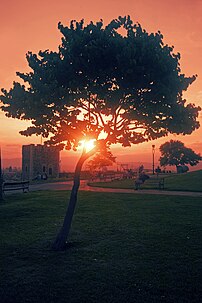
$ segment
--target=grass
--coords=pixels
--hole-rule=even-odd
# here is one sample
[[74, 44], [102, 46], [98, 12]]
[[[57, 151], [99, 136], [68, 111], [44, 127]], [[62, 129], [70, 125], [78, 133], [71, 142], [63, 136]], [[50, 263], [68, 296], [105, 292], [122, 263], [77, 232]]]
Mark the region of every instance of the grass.
[[29, 183], [33, 184], [37, 184], [52, 183], [59, 182], [63, 182], [68, 181], [73, 179], [71, 178], [64, 177], [58, 178], [49, 178], [51, 177], [47, 178], [46, 180], [33, 180]]
[[[183, 191], [191, 191], [202, 192], [202, 170], [198, 170], [200, 171], [191, 172], [184, 174], [180, 174], [168, 175], [164, 176], [162, 175], [159, 177], [165, 177], [165, 188], [166, 190]], [[132, 189], [134, 188], [134, 180], [128, 179], [126, 180], [116, 180], [109, 182], [100, 182], [90, 183], [91, 186], [104, 187], [111, 188]], [[148, 179], [141, 187], [143, 189], [158, 189], [158, 185], [150, 185], [150, 183]]]
[[63, 218], [68, 194], [64, 191], [56, 192], [46, 192], [12, 195], [0, 207], [0, 215], [1, 227], [0, 231], [1, 243], [0, 258], [1, 262], [0, 283], [0, 293], [1, 303], [46, 302], [90, 303], [141, 302], [147, 303], [158, 302], [199, 302], [201, 277], [200, 259], [201, 255], [201, 244], [200, 240], [202, 236], [201, 223], [202, 205], [200, 199], [195, 197], [163, 196], [81, 192], [73, 223], [69, 250], [62, 252], [54, 252], [49, 249]]

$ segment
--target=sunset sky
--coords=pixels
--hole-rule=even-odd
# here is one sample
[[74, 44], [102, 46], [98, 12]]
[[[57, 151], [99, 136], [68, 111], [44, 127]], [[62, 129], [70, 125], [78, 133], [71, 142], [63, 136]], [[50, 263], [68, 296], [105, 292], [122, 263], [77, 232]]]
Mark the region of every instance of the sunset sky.
[[[30, 2], [23, 0], [8, 0], [6, 1], [1, 1], [0, 8], [0, 37], [1, 41], [0, 54], [0, 88], [4, 88], [9, 89], [12, 85], [13, 80], [17, 80], [15, 73], [18, 71], [29, 71], [25, 57], [27, 51], [37, 52], [44, 49], [57, 50], [61, 36], [57, 28], [58, 21], [61, 21], [64, 25], [69, 23], [72, 19], [80, 20], [84, 18], [86, 22], [102, 20], [107, 24], [110, 20], [119, 16], [130, 15], [133, 20], [138, 22], [149, 32], [161, 31], [164, 37], [164, 42], [174, 46], [175, 52], [181, 54], [181, 71], [188, 76], [198, 74], [197, 80], [190, 87], [185, 96], [188, 103], [194, 103], [202, 107], [202, 40], [201, 36], [202, 24], [202, 0], [129, 0], [121, 1], [107, 0], [97, 1], [89, 0], [83, 1], [79, 0], [75, 1], [62, 0], [58, 1], [37, 0]], [[202, 127], [191, 135], [187, 136], [172, 136], [151, 142], [133, 146], [130, 148], [121, 148], [118, 146], [113, 148], [114, 154], [118, 156], [118, 161], [128, 162], [151, 162], [151, 148], [152, 144], [156, 144], [156, 150], [163, 143], [169, 139], [178, 139], [184, 142], [186, 146], [193, 148], [197, 153], [202, 153]], [[0, 142], [2, 149], [3, 158], [21, 158], [21, 144], [40, 143], [40, 137], [22, 137], [18, 132], [26, 127], [27, 123], [14, 119], [6, 118], [3, 112], [0, 112]], [[72, 152], [62, 152], [62, 159], [72, 156]], [[202, 125], [202, 113], [200, 113], [200, 121]], [[156, 156], [158, 159], [158, 152]]]

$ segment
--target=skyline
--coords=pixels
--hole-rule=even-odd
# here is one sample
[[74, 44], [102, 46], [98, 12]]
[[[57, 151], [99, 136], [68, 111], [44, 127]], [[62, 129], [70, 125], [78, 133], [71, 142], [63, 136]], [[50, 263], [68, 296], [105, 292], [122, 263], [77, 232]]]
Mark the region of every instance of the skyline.
[[[156, 32], [160, 30], [164, 37], [164, 42], [174, 46], [175, 53], [179, 52], [181, 55], [181, 71], [188, 76], [198, 74], [196, 81], [191, 85], [185, 95], [188, 103], [194, 103], [202, 107], [202, 60], [201, 56], [202, 42], [198, 39], [202, 25], [202, 1], [198, 0], [192, 1], [178, 1], [177, 5], [173, 0], [167, 2], [146, 0], [142, 1], [124, 1], [124, 3], [115, 1], [98, 3], [92, 1], [78, 2], [73, 5], [69, 4], [65, 1], [61, 1], [59, 6], [53, 1], [43, 1], [42, 3], [37, 0], [31, 10], [26, 5], [25, 0], [21, 0], [16, 3], [12, 1], [1, 4], [1, 12], [4, 12], [1, 17], [1, 27], [0, 29], [2, 46], [0, 50], [1, 69], [0, 70], [0, 87], [8, 89], [12, 86], [13, 80], [17, 80], [15, 73], [16, 71], [25, 72], [29, 70], [26, 62], [25, 55], [27, 51], [32, 51], [38, 53], [38, 51], [47, 49], [56, 50], [60, 42], [61, 37], [56, 25], [60, 20], [65, 26], [73, 19], [81, 20], [83, 17], [87, 23], [89, 20], [97, 21], [102, 18], [106, 24], [108, 21], [121, 15], [130, 15], [133, 20], [138, 22], [149, 32]], [[34, 137], [24, 137], [18, 134], [19, 130], [23, 129], [29, 124], [18, 120], [9, 118], [5, 118], [4, 114], [0, 111], [0, 119], [1, 123], [0, 134], [0, 143], [2, 147], [2, 153], [4, 158], [18, 158], [21, 154], [21, 144], [40, 143], [41, 139]], [[132, 159], [135, 155], [139, 155], [139, 160], [148, 159], [151, 155], [151, 145], [155, 144], [157, 148], [163, 143], [171, 139], [177, 139], [183, 141], [185, 145], [194, 149], [197, 153], [201, 153], [202, 149], [202, 132], [201, 128], [190, 135], [182, 136], [170, 136], [137, 145], [133, 145], [131, 148], [113, 147], [114, 154], [128, 155]], [[78, 156], [73, 152], [63, 152], [62, 158], [67, 157]], [[202, 123], [202, 113], [200, 113], [200, 123]]]

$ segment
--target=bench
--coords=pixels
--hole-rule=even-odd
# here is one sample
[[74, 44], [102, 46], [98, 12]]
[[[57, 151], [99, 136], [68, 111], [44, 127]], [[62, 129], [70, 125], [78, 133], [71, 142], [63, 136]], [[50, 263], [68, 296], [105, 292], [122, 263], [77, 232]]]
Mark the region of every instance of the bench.
[[19, 181], [15, 182], [4, 182], [2, 188], [3, 193], [7, 191], [18, 190], [23, 190], [23, 193], [29, 191], [29, 181]]
[[[150, 177], [149, 179], [145, 180], [146, 185], [150, 185], [151, 185], [153, 189], [154, 186], [158, 187], [159, 190], [164, 189], [164, 187], [165, 181], [164, 183], [164, 178], [158, 178], [160, 177], [152, 178]], [[135, 189], [138, 190], [144, 182], [141, 182], [141, 180], [137, 179], [135, 181]], [[148, 188], [147, 186], [145, 187]]]
[[162, 190], [160, 189], [164, 189], [164, 185], [165, 181], [164, 183], [164, 178], [161, 178], [157, 177], [155, 178], [151, 178], [147, 180], [147, 184], [149, 185], [156, 186], [158, 187], [158, 189]]
[[106, 174], [103, 176], [103, 180], [107, 181], [107, 180], [111, 181], [116, 180], [121, 180], [122, 178], [123, 177], [119, 174]]
[[91, 181], [93, 181], [99, 179], [99, 181], [104, 182], [116, 180], [122, 180], [122, 174], [110, 173], [102, 173], [100, 174], [96, 174], [98, 175], [91, 176]]

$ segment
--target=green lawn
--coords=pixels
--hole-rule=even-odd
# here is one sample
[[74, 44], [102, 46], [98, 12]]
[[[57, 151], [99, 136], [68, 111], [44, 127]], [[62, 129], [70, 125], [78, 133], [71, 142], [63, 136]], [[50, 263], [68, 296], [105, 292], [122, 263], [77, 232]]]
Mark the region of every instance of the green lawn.
[[[200, 171], [190, 172], [185, 174], [181, 174], [161, 175], [160, 178], [164, 177], [165, 179], [165, 189], [168, 190], [191, 191], [202, 192], [202, 170], [198, 170]], [[112, 188], [133, 189], [134, 187], [134, 180], [116, 180], [118, 181], [104, 182], [98, 182], [90, 183], [91, 186], [105, 187]], [[148, 180], [140, 187], [143, 189], [158, 189], [158, 185], [155, 186], [154, 184], [150, 185], [150, 180]]]
[[79, 195], [79, 201], [73, 223], [69, 250], [62, 252], [55, 252], [50, 250], [50, 246], [62, 221], [69, 192], [39, 192], [10, 196], [0, 207], [0, 235], [1, 241], [0, 258], [1, 262], [0, 283], [0, 303], [47, 302], [89, 303], [128, 302], [158, 302], [199, 302], [201, 279], [201, 246], [202, 231], [201, 227], [202, 211], [202, 204], [199, 198], [123, 194], [82, 192]]

